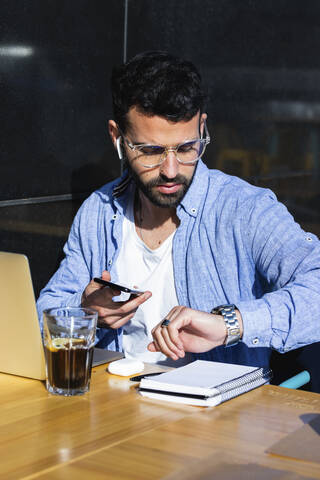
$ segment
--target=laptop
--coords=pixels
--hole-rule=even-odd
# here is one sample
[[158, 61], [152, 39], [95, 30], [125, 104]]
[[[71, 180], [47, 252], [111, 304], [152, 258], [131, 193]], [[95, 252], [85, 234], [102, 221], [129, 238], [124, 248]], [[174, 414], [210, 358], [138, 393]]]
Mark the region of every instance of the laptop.
[[[41, 380], [45, 380], [45, 362], [42, 341], [28, 259], [25, 255], [14, 253], [0, 252], [0, 310], [1, 314], [0, 351], [0, 372]], [[104, 364], [124, 357], [123, 353], [94, 348], [93, 366]]]

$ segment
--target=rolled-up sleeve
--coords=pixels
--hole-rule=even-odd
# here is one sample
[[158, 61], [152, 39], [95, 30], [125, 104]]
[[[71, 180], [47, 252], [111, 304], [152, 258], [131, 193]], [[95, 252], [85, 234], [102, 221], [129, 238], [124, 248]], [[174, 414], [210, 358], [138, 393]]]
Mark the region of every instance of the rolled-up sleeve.
[[304, 232], [289, 213], [284, 205], [276, 201], [273, 194], [266, 194], [250, 205], [246, 205], [245, 221], [243, 221], [243, 230], [244, 240], [248, 249], [248, 258], [252, 258], [258, 274], [265, 278], [270, 291], [258, 299], [238, 302], [237, 306], [242, 315], [244, 327], [243, 342], [252, 347], [270, 347], [282, 353], [320, 340], [320, 242], [314, 234]]

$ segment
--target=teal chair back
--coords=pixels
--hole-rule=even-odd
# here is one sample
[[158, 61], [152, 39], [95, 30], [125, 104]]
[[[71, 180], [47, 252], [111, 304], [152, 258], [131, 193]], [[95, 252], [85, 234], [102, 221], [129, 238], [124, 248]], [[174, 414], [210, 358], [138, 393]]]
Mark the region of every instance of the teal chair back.
[[304, 370], [298, 374], [286, 380], [280, 384], [278, 385], [281, 387], [289, 388], [294, 389], [300, 388], [302, 386], [310, 382], [310, 375], [308, 371]]

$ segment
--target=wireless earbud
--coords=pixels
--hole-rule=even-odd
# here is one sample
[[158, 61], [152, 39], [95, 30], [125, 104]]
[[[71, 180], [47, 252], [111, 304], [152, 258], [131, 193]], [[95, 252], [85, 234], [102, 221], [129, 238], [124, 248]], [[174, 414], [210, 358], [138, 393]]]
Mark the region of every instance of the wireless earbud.
[[121, 137], [119, 136], [116, 140], [116, 146], [119, 158], [121, 161], [123, 158], [123, 156], [121, 146]]

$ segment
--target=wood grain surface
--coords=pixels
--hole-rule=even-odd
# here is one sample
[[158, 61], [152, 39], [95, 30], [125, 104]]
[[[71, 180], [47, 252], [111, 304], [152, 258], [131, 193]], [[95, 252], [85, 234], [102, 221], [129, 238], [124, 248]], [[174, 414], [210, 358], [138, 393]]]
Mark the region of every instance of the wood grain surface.
[[294, 479], [308, 477], [320, 479], [320, 460], [313, 462], [265, 453], [268, 448], [302, 426], [309, 415], [320, 414], [320, 395], [270, 386], [265, 386], [213, 408], [193, 407], [156, 401], [139, 396], [136, 390], [137, 384], [129, 381], [128, 377], [119, 377], [108, 374], [103, 365], [92, 370], [91, 391], [83, 396], [66, 398], [48, 394], [42, 382], [8, 375], [0, 374], [0, 403], [1, 407], [0, 428], [0, 478], [5, 480], [18, 479], [121, 479], [139, 480], [162, 479], [196, 479], [216, 478], [224, 471], [224, 478], [230, 478], [249, 466], [255, 473], [252, 478], [263, 478], [264, 471], [267, 478], [277, 478]]

